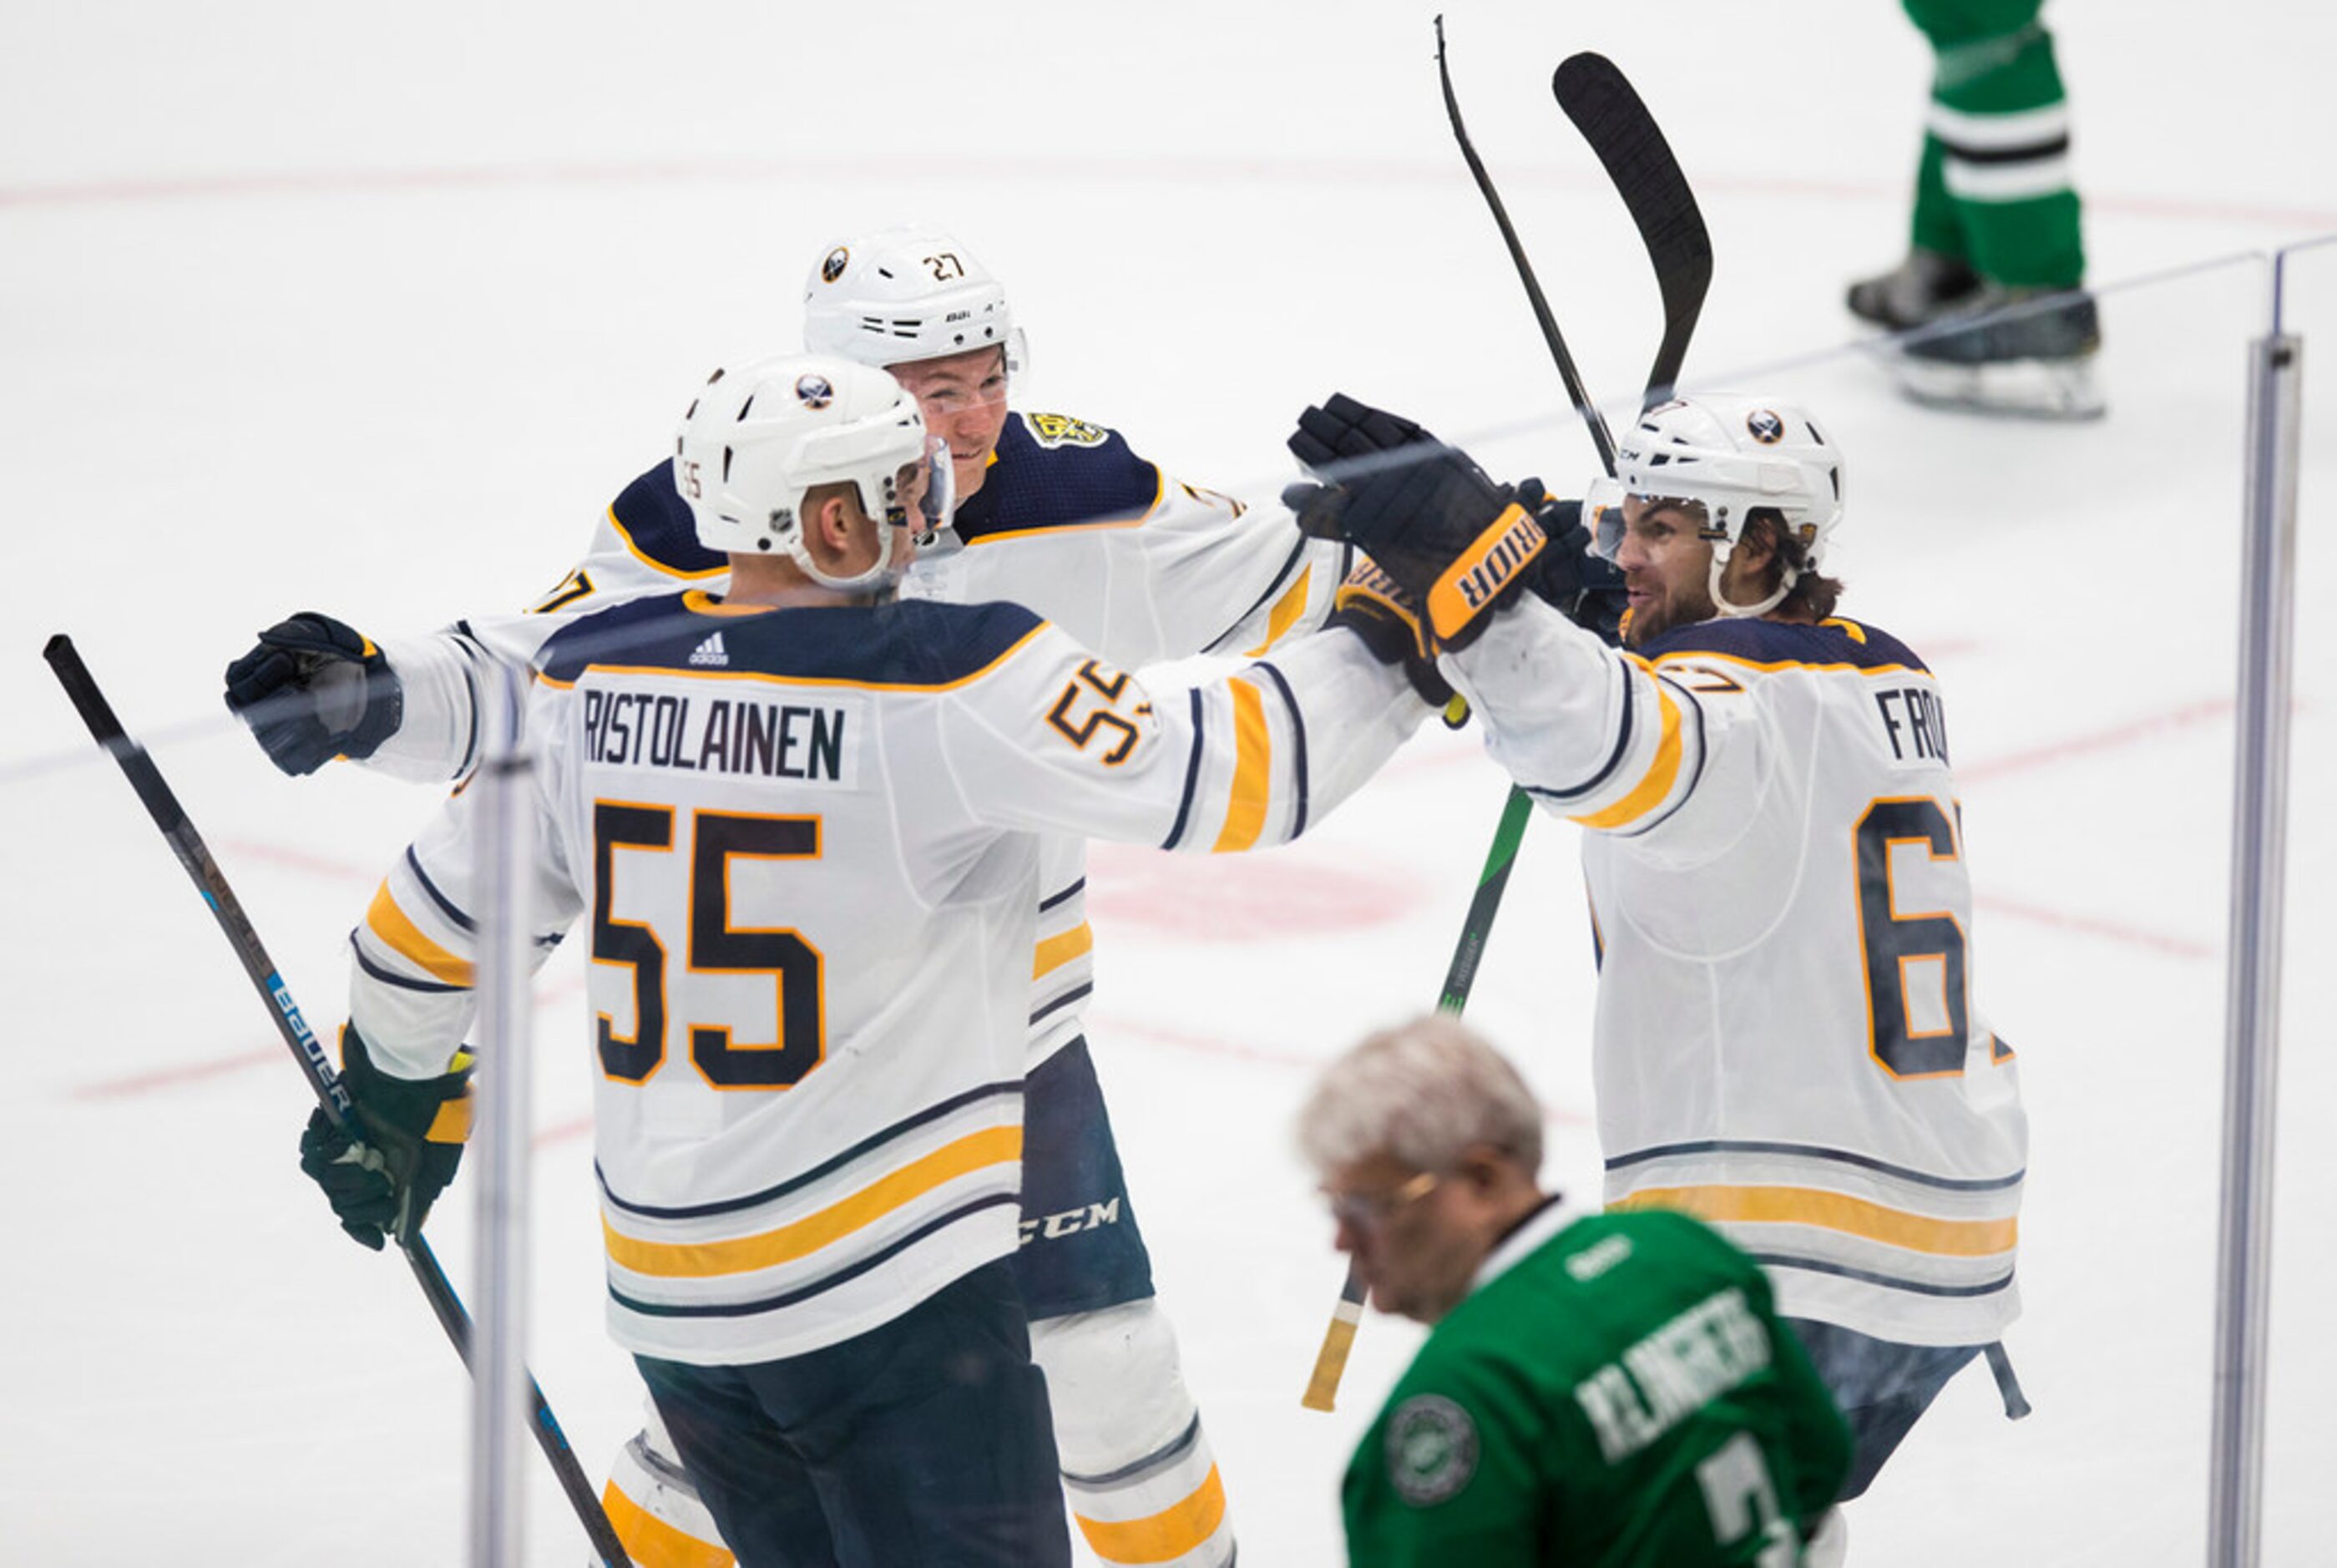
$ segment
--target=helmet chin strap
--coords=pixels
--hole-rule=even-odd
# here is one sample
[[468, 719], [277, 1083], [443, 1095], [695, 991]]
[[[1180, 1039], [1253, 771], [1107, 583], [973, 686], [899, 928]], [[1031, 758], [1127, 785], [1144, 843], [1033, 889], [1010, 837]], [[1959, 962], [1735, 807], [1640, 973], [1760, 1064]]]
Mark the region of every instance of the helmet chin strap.
[[1725, 596], [1722, 582], [1730, 554], [1728, 549], [1716, 548], [1711, 558], [1708, 578], [1708, 593], [1719, 614], [1725, 618], [1752, 618], [1764, 615], [1777, 607], [1793, 589], [1800, 573], [1790, 564], [1783, 564], [1779, 586], [1769, 595], [1751, 605], [1737, 605]]

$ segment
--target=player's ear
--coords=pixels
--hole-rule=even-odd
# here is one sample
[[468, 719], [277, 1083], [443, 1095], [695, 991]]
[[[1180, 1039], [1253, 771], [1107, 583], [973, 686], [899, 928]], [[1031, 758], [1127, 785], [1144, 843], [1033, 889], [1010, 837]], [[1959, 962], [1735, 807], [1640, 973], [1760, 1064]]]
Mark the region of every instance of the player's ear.
[[848, 500], [844, 487], [838, 485], [816, 504], [810, 520], [813, 542], [818, 554], [826, 560], [838, 558], [851, 551], [855, 533], [856, 510]]

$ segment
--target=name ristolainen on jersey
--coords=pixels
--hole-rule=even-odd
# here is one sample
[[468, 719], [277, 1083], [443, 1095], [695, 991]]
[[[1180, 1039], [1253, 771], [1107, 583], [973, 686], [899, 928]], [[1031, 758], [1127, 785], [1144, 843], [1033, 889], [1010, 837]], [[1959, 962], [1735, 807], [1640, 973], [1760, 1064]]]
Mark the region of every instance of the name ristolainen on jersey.
[[815, 703], [589, 688], [582, 692], [586, 759], [593, 766], [653, 768], [856, 785], [856, 742], [864, 710], [858, 698], [845, 695]]

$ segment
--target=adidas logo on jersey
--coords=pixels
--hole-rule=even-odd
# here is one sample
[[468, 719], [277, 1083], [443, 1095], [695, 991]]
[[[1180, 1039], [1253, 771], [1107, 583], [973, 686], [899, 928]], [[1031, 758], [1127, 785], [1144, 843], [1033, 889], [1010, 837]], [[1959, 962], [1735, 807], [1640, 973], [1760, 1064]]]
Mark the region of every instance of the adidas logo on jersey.
[[689, 654], [688, 662], [691, 666], [727, 666], [728, 662], [721, 633], [717, 632], [701, 642]]

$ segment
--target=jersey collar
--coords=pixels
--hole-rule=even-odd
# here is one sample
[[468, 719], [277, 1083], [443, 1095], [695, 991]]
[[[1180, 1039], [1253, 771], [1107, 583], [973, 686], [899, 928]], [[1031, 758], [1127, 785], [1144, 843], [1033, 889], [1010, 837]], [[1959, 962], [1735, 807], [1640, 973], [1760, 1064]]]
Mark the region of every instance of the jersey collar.
[[1566, 1202], [1561, 1195], [1552, 1195], [1511, 1230], [1498, 1243], [1481, 1264], [1470, 1285], [1470, 1294], [1480, 1290], [1579, 1218], [1582, 1212]]

